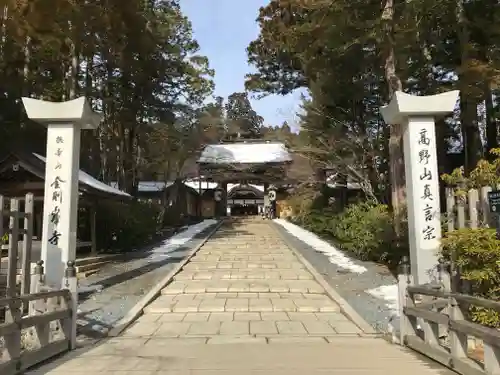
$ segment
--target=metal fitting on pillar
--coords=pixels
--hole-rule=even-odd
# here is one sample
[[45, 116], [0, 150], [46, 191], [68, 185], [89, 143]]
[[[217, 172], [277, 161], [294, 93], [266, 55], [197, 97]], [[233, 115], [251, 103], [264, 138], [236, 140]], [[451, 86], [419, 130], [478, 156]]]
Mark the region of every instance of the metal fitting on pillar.
[[406, 281], [407, 285], [413, 284], [413, 280], [411, 272], [411, 265], [410, 258], [407, 256], [403, 256], [398, 267], [398, 274], [406, 276]]
[[400, 261], [398, 267], [398, 274], [405, 275], [409, 276], [411, 272], [411, 268], [409, 258], [408, 256], [403, 256]]
[[439, 258], [437, 268], [439, 280], [441, 281], [444, 273], [448, 272], [448, 266], [446, 262], [443, 258]]
[[36, 265], [34, 271], [35, 275], [37, 275], [38, 281], [38, 282], [42, 283], [44, 280], [44, 261], [42, 260], [40, 260], [36, 262]]
[[76, 277], [77, 271], [76, 273], [75, 261], [70, 260], [70, 261], [67, 262], [67, 266], [65, 270], [65, 278], [72, 278]]
[[449, 264], [445, 259], [441, 258], [439, 258], [437, 267], [439, 284], [440, 284], [444, 291], [450, 291], [451, 289], [450, 269], [450, 265]]

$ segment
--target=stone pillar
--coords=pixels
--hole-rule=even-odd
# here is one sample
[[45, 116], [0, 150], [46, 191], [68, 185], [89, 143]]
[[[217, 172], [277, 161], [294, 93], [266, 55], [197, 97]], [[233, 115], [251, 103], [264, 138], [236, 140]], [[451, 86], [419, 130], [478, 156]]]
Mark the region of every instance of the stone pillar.
[[224, 197], [223, 196], [223, 192], [220, 186], [220, 184], [218, 184], [218, 185], [214, 192], [215, 205], [214, 214], [215, 212], [215, 217], [218, 218], [221, 216], [221, 208]]
[[387, 124], [401, 124], [403, 128], [404, 154], [407, 200], [411, 270], [414, 280], [418, 284], [430, 283], [436, 276], [441, 237], [440, 202], [435, 129], [435, 118], [451, 113], [454, 109], [459, 96], [458, 90], [435, 95], [422, 97], [396, 92], [389, 105], [381, 108], [381, 114]]
[[221, 216], [227, 216], [228, 212], [227, 213], [228, 203], [228, 184], [229, 183], [225, 182], [221, 184], [221, 187], [223, 191], [223, 196], [221, 212]]
[[47, 126], [47, 143], [43, 214], [41, 258], [45, 263], [46, 283], [50, 286], [59, 288], [64, 277], [64, 272], [68, 262], [74, 261], [76, 256], [77, 226], [79, 172], [80, 140], [82, 129], [96, 129], [101, 119], [101, 115], [94, 113], [83, 96], [74, 100], [56, 103], [28, 98], [22, 98], [28, 117], [32, 120]]
[[272, 185], [268, 187], [268, 192], [267, 194], [269, 205], [273, 212], [273, 214], [271, 218], [273, 219], [277, 217], [277, 201], [276, 203], [277, 197], [277, 189], [275, 185]]
[[269, 207], [269, 200], [268, 195], [269, 187], [269, 183], [265, 182], [264, 185], [264, 198], [263, 196], [264, 202], [264, 206], [263, 208], [265, 213], [267, 207]]

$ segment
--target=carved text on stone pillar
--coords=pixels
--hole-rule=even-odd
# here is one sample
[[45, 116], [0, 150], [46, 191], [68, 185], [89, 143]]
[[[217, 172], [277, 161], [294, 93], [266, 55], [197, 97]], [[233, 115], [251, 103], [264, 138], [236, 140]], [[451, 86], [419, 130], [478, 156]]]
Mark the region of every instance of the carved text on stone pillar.
[[[54, 246], [58, 246], [61, 234], [59, 230], [60, 216], [61, 213], [60, 204], [62, 204], [63, 190], [63, 186], [66, 182], [58, 175], [58, 171], [62, 168], [62, 159], [64, 152], [63, 148], [64, 140], [63, 136], [56, 136], [55, 143], [57, 146], [55, 153], [56, 158], [54, 170], [55, 176], [50, 185], [52, 190], [51, 194], [52, 198], [52, 210], [49, 216], [49, 220], [52, 227], [50, 230], [51, 234], [48, 240], [49, 243]], [[45, 202], [45, 204], [49, 204], [49, 202]]]
[[422, 216], [422, 224], [423, 222], [422, 232], [423, 240], [428, 241], [436, 239], [436, 233], [435, 220], [438, 214], [437, 201], [433, 191], [433, 185], [436, 183], [434, 179], [438, 176], [432, 176], [431, 166], [436, 163], [435, 156], [435, 151], [429, 146], [435, 143], [431, 138], [433, 132], [429, 132], [424, 126], [419, 130], [418, 145], [418, 164], [420, 181], [424, 182], [422, 186], [421, 197], [423, 203], [421, 212], [415, 213]]

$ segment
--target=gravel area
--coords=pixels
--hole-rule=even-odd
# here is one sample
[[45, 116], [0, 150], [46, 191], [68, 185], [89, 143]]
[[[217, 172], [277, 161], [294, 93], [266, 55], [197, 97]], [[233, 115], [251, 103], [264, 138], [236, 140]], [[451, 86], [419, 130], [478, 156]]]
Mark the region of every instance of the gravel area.
[[187, 256], [192, 249], [198, 246], [213, 227], [211, 226], [180, 247], [158, 259], [157, 251], [154, 258], [150, 258], [151, 252], [147, 249], [137, 252], [125, 254], [123, 259], [116, 261], [105, 266], [102, 270], [95, 274], [79, 281], [80, 290], [88, 290], [88, 293], [81, 293], [79, 299], [79, 335], [81, 340], [103, 337], [128, 311], [181, 261]]
[[[275, 227], [311, 264], [342, 297], [371, 325], [379, 332], [387, 333], [391, 331], [388, 325], [391, 318], [394, 318], [394, 312], [383, 301], [365, 292], [383, 285], [390, 285], [395, 283], [396, 279], [386, 267], [370, 262], [365, 262], [356, 260], [355, 263], [366, 267], [367, 271], [361, 274], [349, 272], [329, 262], [327, 257], [291, 234], [280, 225], [272, 223]], [[396, 326], [399, 320], [397, 318], [391, 323]]]

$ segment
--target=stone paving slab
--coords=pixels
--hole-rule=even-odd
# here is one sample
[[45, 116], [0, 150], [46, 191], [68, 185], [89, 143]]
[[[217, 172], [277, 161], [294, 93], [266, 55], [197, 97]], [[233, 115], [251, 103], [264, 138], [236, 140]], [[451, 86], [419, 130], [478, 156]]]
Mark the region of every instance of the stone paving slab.
[[274, 343], [286, 338], [327, 343], [326, 337], [335, 335], [360, 336], [364, 333], [341, 312], [338, 304], [329, 297], [323, 288], [286, 245], [274, 229], [265, 222], [250, 222], [239, 225], [240, 230], [235, 232], [224, 227], [204, 245], [168, 286], [162, 290], [162, 294], [144, 310], [145, 314], [124, 335], [128, 337], [147, 337], [205, 338], [207, 343], [213, 342], [224, 343], [226, 336], [230, 342], [250, 341], [256, 343]]
[[300, 263], [278, 262], [278, 261], [273, 262], [263, 261], [241, 262], [219, 262], [215, 263], [211, 262], [204, 262], [194, 261], [196, 262], [191, 262], [185, 266], [184, 270], [199, 270], [222, 269], [226, 270], [253, 269], [261, 269], [268, 270], [279, 269], [283, 270], [294, 269], [302, 269], [306, 268]]
[[[213, 236], [171, 284], [144, 310], [144, 314], [118, 338], [113, 338], [86, 352], [72, 353], [73, 359], [62, 359], [29, 375], [88, 375], [89, 371], [128, 375], [257, 375], [288, 375], [351, 374], [399, 375], [403, 370], [406, 375], [451, 374], [418, 359], [415, 355], [365, 333], [341, 312], [340, 308], [309, 273], [267, 222], [259, 219], [254, 221], [230, 222]], [[225, 279], [215, 277], [227, 271], [237, 270], [235, 275], [246, 275], [245, 279]], [[310, 275], [308, 279], [281, 279], [287, 272], [291, 275]], [[267, 270], [275, 270], [268, 278], [259, 278]], [[204, 274], [204, 279], [194, 279], [195, 274]]]
[[301, 280], [312, 280], [313, 278], [311, 274], [304, 270], [281, 270], [269, 271], [254, 269], [241, 269], [237, 270], [215, 270], [193, 271], [186, 271], [176, 275], [175, 280], [183, 281], [184, 280], [223, 280], [260, 279]]
[[366, 338], [331, 338], [327, 340], [317, 337], [301, 338], [280, 336], [272, 339], [273, 345], [266, 345], [261, 337], [217, 336], [210, 339], [192, 338], [175, 339], [169, 338], [143, 339], [117, 338], [69, 360], [63, 358], [50, 365], [31, 372], [30, 375], [88, 375], [90, 371], [126, 375], [286, 375], [324, 375], [328, 374], [351, 375], [399, 375], [403, 370], [406, 375], [451, 375], [452, 373], [423, 360], [403, 349], [390, 344], [380, 339]]
[[292, 280], [270, 279], [247, 279], [243, 280], [176, 280], [168, 287], [162, 291], [163, 294], [196, 293], [244, 292], [262, 292], [285, 293], [304, 293], [315, 294], [313, 293], [323, 294], [324, 290], [316, 281], [310, 280]]

